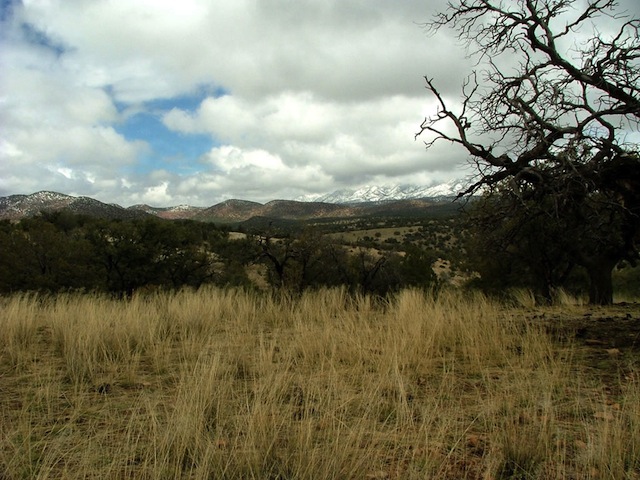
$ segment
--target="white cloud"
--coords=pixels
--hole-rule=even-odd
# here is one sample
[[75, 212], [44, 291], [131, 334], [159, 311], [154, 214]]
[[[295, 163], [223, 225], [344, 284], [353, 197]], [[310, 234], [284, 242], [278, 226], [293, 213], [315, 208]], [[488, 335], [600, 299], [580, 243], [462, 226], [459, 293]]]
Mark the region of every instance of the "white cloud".
[[[466, 175], [463, 152], [443, 143], [426, 153], [422, 142], [413, 139], [420, 123], [434, 105], [423, 87], [423, 75], [433, 76], [445, 95], [454, 101], [459, 96], [461, 81], [472, 68], [450, 30], [429, 38], [419, 25], [444, 8], [446, 1], [405, 0], [396, 3], [385, 0], [181, 0], [26, 0], [14, 4], [13, 14], [0, 25], [0, 126], [0, 195], [49, 189], [77, 193], [127, 205], [135, 203], [208, 205], [232, 197], [261, 201], [372, 183], [429, 183]], [[170, 162], [160, 157], [154, 165], [152, 142], [126, 138], [119, 127], [136, 113], [157, 113], [166, 127], [184, 135], [185, 146], [191, 134], [209, 135], [216, 146], [180, 171], [199, 171], [192, 175], [169, 171]], [[221, 89], [227, 94], [207, 97], [196, 107], [150, 112], [146, 102]]]
[[[416, 26], [432, 14], [417, 0], [393, 4], [383, 1], [327, 1], [239, 0], [235, 2], [194, 0], [180, 2], [153, 0], [136, 1], [32, 0], [15, 7], [13, 19], [5, 24], [1, 91], [3, 135], [0, 193], [6, 194], [47, 188], [79, 192], [126, 204], [138, 201], [172, 203], [172, 199], [188, 199], [191, 203], [204, 204], [224, 196], [266, 200], [276, 197], [323, 191], [373, 179], [393, 181], [394, 176], [432, 169], [421, 144], [412, 140], [424, 107], [421, 75], [429, 68], [446, 70], [462, 53], [442, 55], [443, 48]], [[228, 95], [206, 98], [195, 112], [175, 108], [161, 118], [168, 128], [186, 134], [205, 133], [219, 145], [199, 159], [197, 176], [180, 175], [150, 164], [151, 148], [146, 142], [129, 140], [115, 129], [134, 112], [145, 112], [144, 102], [193, 93], [201, 87], [225, 89]], [[28, 167], [30, 179], [19, 173]]]
[[[394, 176], [419, 172], [423, 170], [446, 169], [448, 165], [440, 159], [445, 150], [437, 150], [426, 156], [423, 143], [414, 141], [414, 135], [423, 117], [419, 108], [421, 101], [419, 97], [391, 96], [352, 104], [322, 100], [307, 92], [285, 92], [275, 96], [270, 96], [254, 102], [231, 95], [215, 98], [207, 98], [193, 114], [175, 109], [164, 116], [164, 122], [169, 128], [186, 133], [208, 133], [237, 152], [260, 149], [265, 158], [277, 158], [280, 163], [290, 168], [312, 167], [339, 187], [385, 176], [388, 184]], [[247, 160], [231, 157], [226, 160], [228, 164]], [[449, 163], [448, 169], [455, 168], [455, 163]]]

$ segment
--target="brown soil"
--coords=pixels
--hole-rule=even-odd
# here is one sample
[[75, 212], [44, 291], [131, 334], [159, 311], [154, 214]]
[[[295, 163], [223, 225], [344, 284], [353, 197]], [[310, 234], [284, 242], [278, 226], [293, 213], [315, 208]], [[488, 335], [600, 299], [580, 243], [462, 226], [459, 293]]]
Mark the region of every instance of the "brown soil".
[[620, 303], [606, 307], [595, 307], [589, 306], [558, 310], [551, 309], [543, 312], [531, 313], [531, 318], [534, 323], [541, 322], [545, 328], [560, 344], [570, 346], [574, 349], [577, 362], [585, 371], [598, 378], [606, 385], [620, 385], [620, 380], [628, 377], [640, 364], [640, 303]]
[[620, 303], [607, 307], [581, 307], [571, 311], [566, 310], [556, 313], [549, 311], [533, 314], [532, 318], [545, 324], [549, 332], [557, 337], [560, 341], [574, 340], [576, 344], [595, 351], [614, 349], [631, 352], [640, 352], [640, 303]]

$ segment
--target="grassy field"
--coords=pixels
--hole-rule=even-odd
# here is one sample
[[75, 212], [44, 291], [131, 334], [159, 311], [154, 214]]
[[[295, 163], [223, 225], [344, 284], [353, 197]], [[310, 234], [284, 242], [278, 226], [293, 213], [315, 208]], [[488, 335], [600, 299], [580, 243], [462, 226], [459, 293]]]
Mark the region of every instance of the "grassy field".
[[509, 478], [640, 479], [640, 306], [634, 303], [600, 310], [568, 305], [541, 309], [503, 306], [479, 295], [445, 292], [436, 297], [409, 290], [383, 302], [366, 297], [352, 297], [342, 290], [324, 290], [293, 299], [254, 295], [239, 291], [209, 289], [118, 300], [97, 296], [60, 295], [53, 297], [19, 295], [0, 300], [0, 479], [55, 478], [388, 479], [504, 479]]

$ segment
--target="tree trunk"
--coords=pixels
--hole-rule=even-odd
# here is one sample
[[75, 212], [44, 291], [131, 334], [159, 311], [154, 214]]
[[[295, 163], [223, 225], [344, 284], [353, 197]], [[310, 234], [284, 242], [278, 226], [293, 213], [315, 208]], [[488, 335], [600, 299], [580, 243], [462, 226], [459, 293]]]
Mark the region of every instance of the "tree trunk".
[[615, 264], [608, 261], [602, 261], [600, 262], [593, 262], [587, 269], [590, 283], [589, 294], [589, 303], [595, 305], [611, 305], [613, 302], [613, 291], [612, 274]]

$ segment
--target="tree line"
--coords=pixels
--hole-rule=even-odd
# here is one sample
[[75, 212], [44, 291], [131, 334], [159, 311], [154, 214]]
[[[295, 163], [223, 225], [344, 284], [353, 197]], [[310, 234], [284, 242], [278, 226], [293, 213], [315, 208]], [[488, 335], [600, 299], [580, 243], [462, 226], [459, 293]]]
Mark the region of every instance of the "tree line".
[[[382, 223], [371, 218], [362, 234], [347, 240], [319, 228], [300, 224], [295, 228], [270, 225], [244, 233], [230, 232], [229, 227], [194, 221], [173, 221], [151, 218], [140, 220], [105, 220], [70, 214], [66, 212], [46, 213], [16, 222], [0, 221], [0, 293], [23, 291], [57, 292], [62, 291], [94, 291], [126, 296], [135, 292], [199, 287], [205, 284], [296, 293], [323, 287], [343, 286], [354, 292], [383, 295], [408, 287], [431, 289], [444, 285], [455, 275], [469, 279], [467, 285], [502, 297], [513, 288], [531, 289], [542, 304], [552, 302], [560, 290], [579, 296], [589, 294], [590, 282], [589, 270], [575, 261], [572, 244], [602, 248], [597, 235], [589, 237], [589, 224], [582, 223], [579, 216], [560, 223], [550, 210], [554, 204], [539, 203], [525, 212], [501, 196], [488, 195], [467, 205], [463, 213], [445, 219], [412, 221], [409, 227], [401, 228], [402, 220], [385, 219], [384, 226], [397, 228], [392, 237], [384, 239], [372, 226]], [[618, 289], [631, 293], [638, 288], [640, 271], [621, 261], [616, 266]], [[438, 267], [438, 276], [434, 272], [437, 258], [446, 260], [450, 267]]]
[[[119, 295], [130, 295], [139, 290], [197, 288], [204, 284], [301, 292], [307, 289], [341, 285], [355, 291], [382, 295], [407, 286], [430, 288], [436, 283], [431, 267], [435, 259], [430, 251], [418, 247], [408, 248], [406, 252], [380, 251], [368, 248], [354, 247], [350, 249], [322, 233], [309, 228], [300, 229], [297, 233], [269, 229], [232, 237], [226, 227], [195, 221], [171, 221], [155, 218], [132, 220], [108, 220], [76, 215], [64, 211], [52, 213], [43, 212], [37, 216], [16, 222], [0, 221], [0, 292], [33, 291], [56, 292], [74, 290], [108, 292]], [[249, 275], [252, 270], [261, 278], [261, 283]]]

